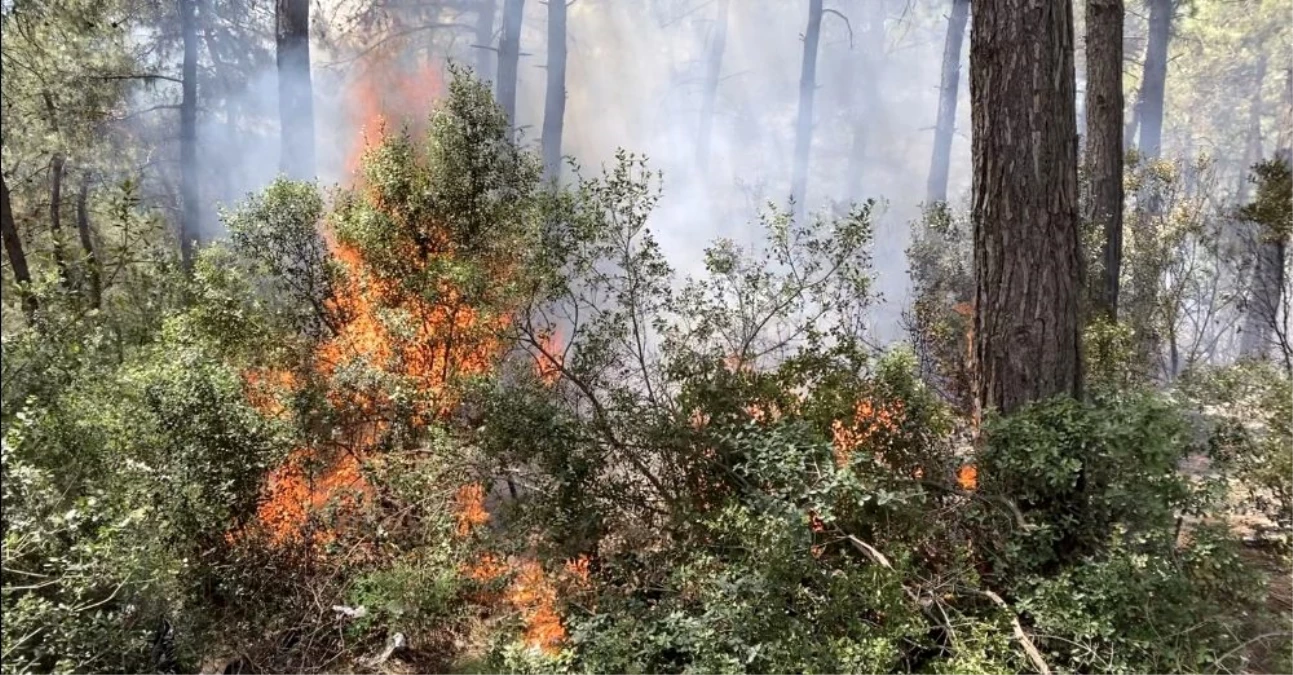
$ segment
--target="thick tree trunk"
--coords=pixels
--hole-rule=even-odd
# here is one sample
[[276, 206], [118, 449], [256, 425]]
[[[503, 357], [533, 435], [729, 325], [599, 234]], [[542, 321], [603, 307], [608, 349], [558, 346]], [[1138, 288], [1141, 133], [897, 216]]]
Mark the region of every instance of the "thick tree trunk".
[[[1283, 306], [1287, 301], [1284, 296], [1284, 267], [1288, 254], [1289, 234], [1272, 231], [1257, 223], [1253, 236], [1256, 253], [1253, 262], [1253, 281], [1249, 291], [1248, 307], [1245, 311], [1243, 332], [1239, 347], [1241, 356], [1252, 358], [1264, 358], [1270, 352], [1273, 334]], [[1284, 100], [1281, 105], [1279, 149], [1276, 156], [1293, 172], [1293, 66], [1285, 72], [1284, 89]]]
[[810, 0], [808, 21], [805, 33], [801, 70], [791, 191], [796, 219], [801, 219], [806, 209], [806, 196], [813, 128], [813, 108], [816, 83], [815, 78], [823, 8], [823, 0]]
[[495, 74], [495, 65], [496, 54], [493, 44], [494, 25], [496, 10], [496, 0], [479, 0], [477, 19], [475, 27], [475, 69], [477, 78], [485, 82]]
[[706, 171], [709, 159], [713, 121], [725, 47], [730, 0], [718, 0], [716, 16], [714, 20], [714, 28], [707, 47], [707, 51], [696, 152], [697, 163], [701, 174]]
[[1161, 147], [1168, 49], [1170, 37], [1172, 16], [1174, 11], [1173, 0], [1148, 0], [1150, 8], [1149, 30], [1139, 106], [1140, 143], [1139, 150], [1143, 156], [1156, 159], [1161, 156]]
[[928, 178], [926, 200], [927, 204], [946, 201], [952, 143], [954, 135], [960, 74], [962, 44], [970, 8], [970, 0], [953, 0], [949, 17], [941, 73], [941, 84], [933, 150]]
[[14, 219], [10, 198], [10, 193], [4, 178], [0, 174], [0, 236], [22, 299], [22, 306], [30, 321], [38, 307], [38, 302], [31, 290], [31, 275]]
[[197, 148], [197, 51], [196, 0], [181, 0], [179, 5], [183, 46], [181, 120], [180, 124], [181, 190], [182, 209], [180, 227], [181, 262], [185, 270], [191, 270], [194, 248], [200, 236], [200, 215]]
[[91, 175], [90, 171], [84, 171], [81, 178], [76, 205], [76, 218], [78, 235], [83, 254], [83, 259], [91, 306], [97, 309], [101, 307], [102, 289], [102, 271], [93, 244], [88, 211], [88, 198]]
[[300, 180], [312, 180], [315, 176], [315, 149], [310, 52], [309, 0], [276, 0], [276, 43], [281, 141], [280, 170], [290, 178]]
[[1096, 296], [1099, 310], [1111, 320], [1117, 320], [1122, 241], [1123, 183], [1123, 148], [1122, 141], [1124, 100], [1122, 82], [1124, 4], [1122, 0], [1086, 0], [1086, 51], [1087, 59], [1086, 108], [1086, 166], [1089, 185], [1086, 220], [1103, 233], [1102, 274]]
[[566, 0], [548, 0], [547, 48], [548, 52], [547, 75], [542, 144], [545, 180], [558, 181], [561, 175], [563, 126], [566, 103], [566, 90], [565, 86], [567, 55], [566, 35], [567, 31], [567, 9]]
[[1056, 395], [1080, 395], [1081, 389], [1080, 327], [1079, 323], [1080, 261], [1077, 177], [1073, 14], [1070, 2], [1033, 2], [1029, 0], [976, 0], [972, 19], [971, 46], [974, 260], [976, 291], [974, 331], [977, 380], [976, 408], [1012, 412], [1026, 403]]
[[498, 102], [505, 114], [512, 128], [516, 125], [516, 105], [520, 48], [520, 38], [524, 6], [524, 0], [505, 0], [503, 15], [502, 33], [499, 46], [497, 80], [495, 84]]

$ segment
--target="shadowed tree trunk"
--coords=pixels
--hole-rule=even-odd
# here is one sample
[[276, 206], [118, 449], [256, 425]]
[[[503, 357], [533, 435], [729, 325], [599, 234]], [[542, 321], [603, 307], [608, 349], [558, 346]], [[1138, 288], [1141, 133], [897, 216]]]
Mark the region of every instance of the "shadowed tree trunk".
[[1111, 320], [1117, 320], [1122, 241], [1123, 173], [1122, 119], [1124, 107], [1122, 80], [1124, 0], [1086, 0], [1086, 52], [1087, 56], [1086, 109], [1086, 166], [1089, 185], [1086, 220], [1103, 233], [1102, 274], [1096, 294], [1098, 309]]
[[293, 180], [312, 180], [315, 176], [314, 118], [313, 113], [309, 34], [309, 0], [276, 0], [276, 44], [281, 140], [280, 170]]
[[547, 76], [542, 143], [545, 180], [558, 181], [561, 173], [563, 125], [566, 102], [566, 90], [565, 86], [567, 55], [566, 35], [567, 31], [567, 9], [566, 0], [548, 0], [547, 46], [548, 52]]
[[514, 136], [517, 89], [517, 83], [520, 52], [520, 37], [524, 6], [524, 0], [505, 0], [502, 21], [502, 33], [499, 45], [497, 79], [495, 84], [498, 102], [505, 114], [511, 127], [509, 137]]
[[806, 206], [806, 195], [813, 128], [813, 108], [815, 88], [815, 76], [823, 8], [823, 0], [810, 0], [808, 21], [805, 33], [801, 70], [791, 191], [791, 195], [794, 200], [794, 212], [796, 219], [802, 219]]
[[712, 127], [726, 41], [728, 14], [730, 0], [718, 0], [716, 16], [707, 51], [696, 152], [698, 167], [702, 174], [706, 171], [709, 161]]
[[475, 69], [477, 78], [486, 82], [495, 72], [495, 51], [493, 45], [494, 24], [496, 11], [496, 0], [479, 0], [477, 19], [475, 26]]
[[976, 408], [981, 412], [994, 408], [1008, 414], [1027, 403], [1056, 395], [1079, 395], [1082, 388], [1079, 330], [1080, 263], [1077, 177], [1073, 16], [1070, 2], [1035, 3], [1030, 0], [976, 0], [972, 18], [971, 52], [974, 260], [976, 295], [974, 319], [975, 358], [977, 367]]
[[49, 211], [53, 258], [59, 273], [60, 283], [65, 290], [70, 288], [70, 273], [65, 249], [61, 216], [62, 194], [62, 188], [66, 166], [65, 159], [61, 153], [55, 153], [51, 160], [50, 173], [50, 202]]
[[82, 251], [91, 306], [97, 309], [101, 307], [102, 291], [102, 271], [93, 244], [88, 211], [88, 198], [91, 175], [90, 171], [84, 171], [81, 178], [76, 205], [76, 218], [78, 235]]
[[197, 49], [196, 0], [180, 0], [179, 6], [184, 54], [182, 68], [182, 95], [180, 121], [181, 189], [182, 209], [180, 227], [181, 262], [186, 271], [191, 270], [194, 247], [200, 235], [200, 215], [197, 146], [197, 112], [196, 108], [197, 88]]
[[32, 293], [30, 272], [19, 235], [17, 231], [10, 200], [10, 193], [2, 174], [0, 176], [0, 236], [18, 287], [18, 291], [22, 296], [22, 307], [30, 321], [38, 306], [38, 301]]
[[[64, 290], [70, 289], [70, 275], [64, 243], [61, 218], [62, 188], [66, 168], [65, 157], [60, 146], [51, 157], [50, 170], [50, 202], [49, 211], [53, 258], [60, 277], [60, 283]], [[49, 91], [43, 91], [42, 96], [51, 127], [56, 137], [59, 132], [58, 118], [53, 99]]]
[[934, 143], [927, 185], [926, 203], [946, 202], [951, 150], [955, 128], [960, 72], [960, 60], [964, 35], [970, 8], [970, 0], [952, 0], [941, 70], [941, 82]]
[[1253, 256], [1253, 269], [1241, 337], [1240, 355], [1247, 358], [1267, 358], [1273, 344], [1272, 337], [1280, 323], [1284, 291], [1289, 233], [1293, 228], [1293, 154], [1286, 147], [1279, 150], [1274, 160], [1254, 167], [1259, 183], [1255, 202], [1244, 206], [1241, 212], [1250, 225]]
[[1140, 95], [1138, 101], [1138, 117], [1140, 129], [1139, 148], [1142, 155], [1151, 158], [1161, 157], [1161, 143], [1164, 109], [1165, 83], [1167, 68], [1167, 60], [1173, 10], [1173, 0], [1148, 0], [1150, 10], [1146, 54]]

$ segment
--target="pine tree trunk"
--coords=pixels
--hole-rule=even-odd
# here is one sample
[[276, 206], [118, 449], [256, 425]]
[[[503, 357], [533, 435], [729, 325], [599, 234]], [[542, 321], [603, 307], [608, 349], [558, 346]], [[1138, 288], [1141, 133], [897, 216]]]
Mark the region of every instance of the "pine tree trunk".
[[1103, 233], [1102, 273], [1097, 294], [1099, 310], [1111, 320], [1117, 320], [1122, 241], [1123, 173], [1122, 117], [1124, 106], [1122, 79], [1124, 6], [1122, 0], [1086, 0], [1086, 53], [1087, 57], [1086, 110], [1086, 165], [1089, 184], [1086, 221]]
[[524, 0], [505, 0], [503, 15], [503, 30], [500, 40], [498, 58], [498, 69], [496, 85], [498, 103], [503, 110], [513, 131], [509, 131], [509, 136], [513, 135], [516, 123], [516, 105], [520, 48], [520, 38], [524, 6]]
[[[1267, 232], [1265, 237], [1255, 232], [1256, 252], [1248, 309], [1245, 314], [1240, 350], [1243, 356], [1251, 358], [1268, 355], [1271, 345], [1271, 336], [1282, 311], [1287, 313], [1289, 308], [1283, 294], [1286, 284], [1288, 241], [1287, 233], [1274, 233]], [[1293, 172], [1293, 85], [1293, 67], [1287, 71], [1280, 115], [1281, 127], [1277, 140], [1277, 157]], [[1289, 367], [1287, 352], [1284, 364]]]
[[[60, 277], [61, 285], [65, 290], [70, 289], [70, 274], [64, 244], [61, 216], [62, 186], [65, 175], [65, 157], [60, 146], [51, 157], [50, 170], [50, 204], [49, 208], [53, 258]], [[41, 92], [50, 125], [56, 137], [60, 134], [57, 111], [50, 91]], [[61, 138], [55, 141], [61, 143]]]
[[964, 35], [970, 8], [970, 0], [953, 0], [949, 17], [942, 66], [940, 92], [933, 150], [927, 185], [926, 203], [946, 202], [951, 150], [955, 128], [960, 72], [960, 59]]
[[791, 195], [794, 200], [794, 213], [797, 220], [802, 219], [806, 206], [806, 195], [813, 128], [813, 108], [816, 83], [815, 76], [823, 8], [823, 0], [810, 0], [808, 22], [805, 34], [802, 60], [792, 179]]
[[1173, 11], [1173, 0], [1148, 0], [1150, 6], [1149, 29], [1139, 111], [1140, 138], [1139, 149], [1143, 156], [1155, 159], [1161, 157], [1161, 147], [1168, 49]]
[[53, 258], [60, 277], [60, 284], [65, 290], [70, 289], [70, 272], [65, 249], [61, 216], [62, 194], [62, 187], [65, 175], [66, 163], [62, 154], [57, 151], [51, 159], [50, 174], [50, 200], [49, 211]]
[[496, 0], [479, 0], [477, 19], [475, 27], [475, 69], [477, 78], [486, 82], [495, 72], [495, 51], [493, 45], [494, 24], [496, 11]]
[[39, 305], [31, 290], [31, 275], [19, 235], [17, 231], [10, 200], [10, 193], [4, 178], [0, 174], [0, 236], [22, 299], [23, 308], [30, 322]]
[[542, 143], [545, 180], [558, 181], [561, 175], [563, 126], [566, 103], [566, 90], [565, 86], [567, 55], [566, 35], [567, 29], [567, 9], [566, 0], [548, 0], [548, 48], [547, 76]]
[[76, 214], [77, 228], [80, 244], [82, 249], [87, 281], [89, 285], [89, 297], [93, 308], [97, 309], [101, 307], [102, 293], [102, 271], [93, 244], [88, 211], [88, 198], [91, 175], [90, 171], [84, 171], [81, 178], [76, 205]]
[[1027, 403], [1057, 395], [1079, 395], [1082, 387], [1079, 330], [1080, 262], [1077, 179], [1073, 13], [1070, 2], [1035, 3], [1030, 0], [977, 0], [972, 17], [971, 50], [974, 258], [976, 289], [974, 331], [977, 372], [976, 401], [978, 410], [996, 409], [1008, 414]]
[[196, 0], [180, 0], [181, 28], [184, 51], [182, 69], [182, 91], [180, 133], [181, 175], [181, 197], [182, 207], [180, 227], [181, 262], [186, 271], [191, 269], [194, 249], [200, 236], [200, 215], [197, 148], [197, 49]]
[[714, 22], [714, 30], [708, 44], [696, 152], [697, 162], [701, 175], [707, 170], [709, 160], [713, 119], [725, 48], [730, 0], [718, 0], [717, 13]]
[[276, 42], [281, 140], [280, 170], [290, 178], [300, 180], [312, 180], [315, 176], [315, 149], [310, 52], [309, 0], [276, 0]]

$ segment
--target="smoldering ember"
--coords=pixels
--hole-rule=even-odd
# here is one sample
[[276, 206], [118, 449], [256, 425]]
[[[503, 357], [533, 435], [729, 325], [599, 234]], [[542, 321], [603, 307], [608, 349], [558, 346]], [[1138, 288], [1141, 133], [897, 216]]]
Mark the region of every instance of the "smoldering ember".
[[0, 2], [0, 291], [0, 479], [0, 673], [1291, 673], [1293, 657], [1293, 4], [1277, 0], [7, 0]]

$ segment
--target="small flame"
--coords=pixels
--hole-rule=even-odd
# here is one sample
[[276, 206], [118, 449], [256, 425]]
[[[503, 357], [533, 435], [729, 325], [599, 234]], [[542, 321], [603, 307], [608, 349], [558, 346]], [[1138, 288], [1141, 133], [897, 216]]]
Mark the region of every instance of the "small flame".
[[897, 432], [905, 410], [901, 400], [878, 404], [869, 399], [864, 399], [857, 404], [853, 419], [847, 423], [838, 419], [832, 425], [833, 452], [836, 463], [841, 468], [846, 467], [852, 454], [857, 448], [875, 440], [882, 434]]

